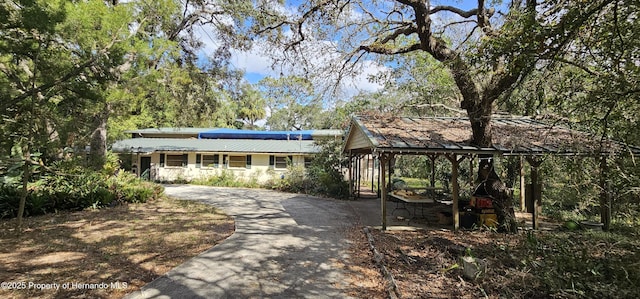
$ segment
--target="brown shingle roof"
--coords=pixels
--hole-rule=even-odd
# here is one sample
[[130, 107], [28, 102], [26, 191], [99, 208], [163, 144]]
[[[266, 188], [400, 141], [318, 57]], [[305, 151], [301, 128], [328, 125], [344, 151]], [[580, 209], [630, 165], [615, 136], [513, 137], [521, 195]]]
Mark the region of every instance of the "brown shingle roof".
[[561, 154], [592, 154], [614, 152], [629, 150], [635, 154], [640, 156], [640, 147], [628, 147], [617, 142], [606, 141], [601, 148], [599, 139], [593, 138], [585, 133], [560, 126], [547, 124], [540, 121], [525, 117], [514, 117], [496, 116], [492, 118], [493, 138], [493, 146], [489, 148], [482, 148], [471, 145], [471, 126], [468, 118], [460, 117], [455, 118], [445, 117], [422, 118], [372, 115], [352, 117], [351, 131], [358, 130], [349, 134], [349, 138], [354, 138], [358, 134], [366, 136], [370, 144], [369, 148], [351, 146], [348, 139], [344, 150], [367, 150], [405, 152], [456, 152], [460, 153], [477, 152], [529, 155], [535, 155], [548, 153]]

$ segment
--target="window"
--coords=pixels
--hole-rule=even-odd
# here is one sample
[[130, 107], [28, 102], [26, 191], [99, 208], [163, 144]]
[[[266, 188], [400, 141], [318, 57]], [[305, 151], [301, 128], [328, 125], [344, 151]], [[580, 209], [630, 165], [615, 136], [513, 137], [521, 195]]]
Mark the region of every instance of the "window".
[[289, 164], [292, 164], [293, 158], [293, 156], [280, 156], [270, 155], [269, 160], [269, 167], [272, 169], [286, 169]]
[[304, 166], [305, 168], [309, 168], [311, 165], [312, 161], [312, 157], [304, 157]]
[[171, 167], [187, 167], [188, 161], [188, 156], [187, 154], [179, 155], [168, 155], [170, 154], [166, 155], [166, 166]]
[[218, 168], [219, 166], [219, 155], [217, 154], [213, 155], [202, 155], [202, 166], [205, 167], [211, 167]]
[[274, 165], [276, 169], [283, 169], [287, 167], [287, 157], [286, 157], [279, 156], [275, 157], [275, 163]]
[[229, 167], [232, 168], [245, 168], [247, 165], [247, 156], [235, 156], [231, 155], [227, 158], [229, 158]]

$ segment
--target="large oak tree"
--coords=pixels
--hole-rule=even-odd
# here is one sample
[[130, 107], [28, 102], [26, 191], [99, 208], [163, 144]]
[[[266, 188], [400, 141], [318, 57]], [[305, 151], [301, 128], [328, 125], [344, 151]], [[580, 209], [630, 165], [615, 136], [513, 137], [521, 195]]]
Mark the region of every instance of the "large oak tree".
[[[341, 79], [348, 75], [358, 63], [378, 55], [391, 56], [420, 51], [427, 53], [448, 68], [461, 96], [460, 107], [466, 111], [472, 127], [471, 144], [483, 147], [492, 146], [491, 116], [497, 100], [509, 97], [514, 88], [532, 71], [559, 57], [569, 48], [580, 30], [613, 1], [565, 1], [561, 0], [489, 1], [479, 0], [472, 6], [439, 4], [435, 1], [421, 0], [340, 0], [284, 1], [255, 0], [241, 1], [236, 10], [245, 12], [239, 22], [248, 28], [255, 39], [271, 43], [285, 54], [272, 50], [277, 63], [294, 65], [305, 72], [324, 71], [326, 77]], [[327, 60], [318, 59], [318, 55], [335, 58]]]

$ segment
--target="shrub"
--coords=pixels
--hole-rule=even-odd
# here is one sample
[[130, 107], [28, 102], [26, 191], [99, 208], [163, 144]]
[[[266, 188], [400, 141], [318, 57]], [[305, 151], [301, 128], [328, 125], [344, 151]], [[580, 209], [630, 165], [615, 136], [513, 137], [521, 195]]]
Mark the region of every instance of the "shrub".
[[[29, 184], [24, 216], [31, 216], [54, 212], [61, 210], [81, 210], [87, 208], [99, 208], [125, 202], [136, 203], [158, 198], [163, 193], [163, 186], [141, 180], [129, 173], [123, 173], [117, 176], [107, 176], [98, 172], [90, 171], [75, 167], [63, 170], [68, 171], [64, 176], [59, 174], [42, 176], [35, 181]], [[11, 218], [17, 216], [18, 209], [21, 192], [21, 186], [17, 184], [1, 184], [0, 189], [0, 208], [2, 212], [0, 218]]]
[[339, 141], [322, 141], [317, 144], [322, 148], [320, 152], [316, 154], [310, 165], [307, 169], [301, 166], [295, 166], [289, 165], [286, 172], [282, 176], [274, 173], [271, 180], [264, 187], [287, 192], [316, 194], [329, 196], [336, 198], [347, 198], [349, 194], [348, 183], [344, 180], [344, 176], [341, 170], [346, 164], [346, 159], [340, 154], [341, 144]]
[[[637, 286], [640, 281], [640, 268], [628, 261], [637, 261], [639, 257], [637, 237], [605, 232], [586, 232], [581, 234], [569, 233], [537, 233], [529, 232], [522, 248], [528, 252], [520, 262], [523, 270], [541, 274], [536, 277], [550, 293], [548, 297], [619, 298], [637, 298], [640, 294]], [[571, 290], [576, 295], [567, 296], [567, 290]]]
[[315, 194], [321, 194], [337, 198], [347, 198], [349, 195], [349, 189], [348, 184], [345, 180], [342, 170], [347, 164], [347, 159], [341, 155], [341, 151], [342, 145], [341, 141], [335, 141], [320, 142], [317, 144], [321, 147], [321, 151], [314, 157], [308, 170], [308, 179], [312, 184], [311, 192]]
[[222, 187], [237, 187], [254, 188], [259, 187], [256, 175], [246, 179], [236, 176], [232, 171], [226, 170], [222, 170], [219, 174], [193, 180], [192, 183], [199, 185], [211, 186]]
[[272, 179], [268, 181], [265, 185], [266, 189], [267, 188], [273, 189], [285, 192], [300, 193], [308, 193], [312, 188], [312, 183], [307, 177], [303, 166], [294, 166], [290, 165], [287, 167], [287, 171], [281, 174], [272, 174]]

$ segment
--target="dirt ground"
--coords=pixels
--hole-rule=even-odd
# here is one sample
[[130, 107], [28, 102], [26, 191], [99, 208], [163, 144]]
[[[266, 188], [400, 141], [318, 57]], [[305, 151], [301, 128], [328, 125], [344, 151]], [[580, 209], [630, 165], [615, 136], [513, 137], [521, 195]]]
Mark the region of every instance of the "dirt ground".
[[0, 298], [120, 298], [127, 293], [132, 292], [178, 265], [220, 242], [232, 234], [234, 230], [233, 220], [212, 207], [203, 204], [169, 199], [164, 199], [145, 203], [124, 205], [106, 209], [52, 214], [25, 219], [25, 229], [21, 237], [15, 238], [15, 220], [0, 220], [0, 261], [0, 280], [3, 284], [0, 290]]
[[[233, 221], [212, 207], [192, 202], [165, 199], [142, 204], [134, 204], [105, 209], [53, 214], [26, 219], [24, 232], [20, 238], [15, 238], [15, 220], [0, 221], [0, 240], [3, 245], [0, 251], [0, 281], [7, 283], [0, 291], [0, 298], [119, 298], [137, 289], [190, 258], [212, 247], [232, 234], [234, 230]], [[463, 279], [456, 259], [472, 248], [472, 254], [483, 255], [515, 241], [491, 232], [454, 232], [446, 230], [388, 231], [370, 230], [374, 246], [384, 257], [384, 262], [394, 279], [393, 284], [385, 278], [375, 260], [367, 237], [362, 227], [352, 227], [347, 233], [351, 245], [348, 260], [341, 261], [339, 266], [348, 272], [348, 295], [358, 298], [388, 298], [390, 290], [400, 298], [478, 298], [501, 290], [492, 290], [493, 280], [471, 281]], [[529, 274], [514, 272], [506, 283], [521, 284]], [[503, 267], [494, 267], [498, 264], [494, 260], [492, 271], [504, 271]]]
[[[389, 276], [374, 275], [362, 270], [358, 276], [368, 277], [368, 288], [356, 290], [355, 297], [362, 298], [580, 298], [639, 298], [640, 273], [638, 259], [640, 255], [640, 243], [636, 233], [606, 233], [594, 231], [527, 231], [514, 234], [503, 234], [490, 230], [456, 231], [434, 228], [414, 231], [400, 230], [390, 230], [384, 231], [369, 229], [372, 243], [383, 260], [378, 265], [370, 262], [375, 259], [373, 251], [362, 249], [361, 237], [353, 237], [359, 245], [353, 247], [352, 265], [362, 265], [368, 272], [372, 264], [380, 272], [383, 266], [388, 270]], [[469, 276], [464, 275], [461, 257], [472, 257], [486, 268]], [[393, 291], [380, 292], [380, 288], [374, 288], [377, 284]], [[389, 281], [386, 277], [392, 277], [394, 281]]]
[[[561, 298], [637, 298], [640, 271], [634, 270], [640, 257], [640, 244], [637, 237], [624, 237], [576, 232], [546, 232], [510, 234], [500, 234], [490, 230], [459, 231], [437, 228], [418, 230], [369, 230], [370, 239], [361, 227], [352, 227], [346, 232], [350, 243], [348, 258], [337, 263], [347, 274], [348, 295], [359, 298], [547, 298], [551, 296]], [[192, 202], [164, 199], [143, 204], [133, 204], [95, 211], [65, 212], [26, 219], [25, 230], [21, 237], [15, 238], [15, 220], [0, 220], [0, 280], [3, 284], [0, 290], [0, 298], [120, 298], [167, 272], [176, 266], [219, 243], [234, 232], [233, 220], [212, 207]], [[486, 270], [476, 277], [465, 279], [459, 260], [464, 256], [480, 258], [486, 262]], [[551, 272], [551, 285], [556, 279], [560, 288], [552, 293], [541, 282], [540, 277]], [[561, 280], [583, 282], [581, 294], [560, 284]], [[383, 258], [377, 263], [371, 243]], [[382, 274], [381, 265], [385, 267], [393, 280]]]
[[[496, 286], [496, 278], [502, 278], [506, 276], [493, 274], [506, 270], [507, 265], [503, 265], [503, 261], [493, 258], [487, 259], [489, 270], [476, 280], [464, 277], [460, 266], [459, 257], [467, 255], [476, 256], [494, 256], [495, 250], [501, 246], [512, 246], [515, 241], [493, 232], [457, 232], [436, 229], [432, 230], [404, 231], [406, 230], [390, 231], [371, 230], [374, 246], [384, 257], [383, 262], [391, 274], [397, 287], [394, 294], [401, 298], [473, 298], [496, 297], [491, 294], [498, 294], [506, 288], [512, 288], [523, 283], [530, 274], [526, 273], [510, 273], [508, 281], [499, 281], [504, 285], [498, 290], [489, 289]], [[513, 296], [518, 297], [523, 293], [517, 292]], [[388, 286], [393, 283], [382, 280]]]

